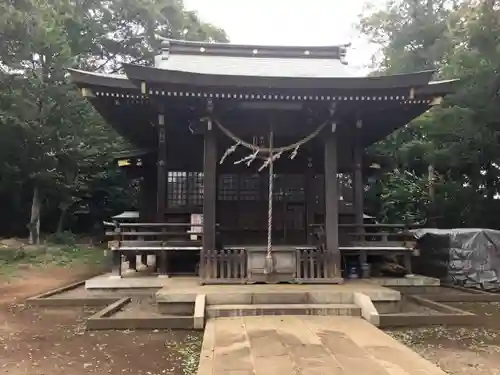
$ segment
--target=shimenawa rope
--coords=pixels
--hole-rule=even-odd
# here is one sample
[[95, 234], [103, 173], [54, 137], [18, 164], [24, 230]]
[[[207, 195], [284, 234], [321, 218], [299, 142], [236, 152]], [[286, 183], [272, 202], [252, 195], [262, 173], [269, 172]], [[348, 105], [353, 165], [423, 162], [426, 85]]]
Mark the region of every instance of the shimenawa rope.
[[294, 160], [300, 147], [314, 138], [320, 133], [323, 128], [327, 125], [328, 121], [326, 121], [310, 134], [297, 142], [283, 147], [273, 148], [273, 133], [270, 132], [269, 148], [261, 148], [258, 146], [244, 141], [235, 135], [218, 121], [209, 117], [205, 117], [199, 120], [203, 122], [215, 123], [224, 134], [233, 140], [235, 144], [228, 148], [220, 160], [220, 164], [241, 145], [246, 148], [250, 149], [253, 153], [235, 162], [236, 165], [245, 161], [248, 167], [252, 162], [260, 153], [269, 155], [263, 164], [259, 169], [259, 172], [269, 166], [268, 218], [267, 249], [264, 273], [268, 274], [272, 273], [274, 269], [272, 254], [272, 230], [273, 208], [274, 167], [274, 161], [278, 159], [284, 152], [291, 151], [290, 159]]

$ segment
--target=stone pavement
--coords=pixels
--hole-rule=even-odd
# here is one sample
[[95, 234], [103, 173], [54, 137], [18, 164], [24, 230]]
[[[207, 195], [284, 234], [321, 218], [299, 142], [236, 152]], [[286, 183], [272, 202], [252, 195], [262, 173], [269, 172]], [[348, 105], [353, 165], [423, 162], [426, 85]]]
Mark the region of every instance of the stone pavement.
[[363, 319], [350, 317], [290, 316], [263, 316], [253, 317], [220, 318], [209, 320], [206, 326], [198, 373], [198, 375], [385, 375], [445, 375], [444, 372], [402, 344], [396, 341]]

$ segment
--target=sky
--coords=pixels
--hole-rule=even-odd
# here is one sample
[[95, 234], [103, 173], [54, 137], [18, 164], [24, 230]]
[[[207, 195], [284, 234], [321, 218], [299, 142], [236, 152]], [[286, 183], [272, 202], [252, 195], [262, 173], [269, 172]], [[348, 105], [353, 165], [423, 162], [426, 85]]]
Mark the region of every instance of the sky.
[[212, 23], [226, 31], [232, 43], [249, 44], [309, 46], [320, 45], [330, 45], [352, 43], [347, 56], [350, 67], [358, 71], [366, 71], [372, 54], [376, 50], [370, 44], [363, 40], [355, 30], [354, 25], [367, 0], [252, 0], [248, 1], [240, 0], [183, 0], [187, 10], [196, 10], [203, 21]]

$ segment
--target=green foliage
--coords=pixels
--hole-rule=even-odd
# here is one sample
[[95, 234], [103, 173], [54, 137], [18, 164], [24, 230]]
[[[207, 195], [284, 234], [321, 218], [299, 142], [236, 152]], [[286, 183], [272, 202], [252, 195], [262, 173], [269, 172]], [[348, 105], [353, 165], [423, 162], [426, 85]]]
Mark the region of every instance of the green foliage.
[[425, 222], [428, 215], [428, 209], [430, 200], [428, 192], [428, 185], [418, 176], [408, 171], [402, 171], [396, 169], [388, 174], [387, 178], [382, 181], [382, 188], [379, 197], [383, 203], [381, 215], [389, 221], [393, 222], [414, 223]]
[[390, 73], [412, 72], [433, 69], [439, 66], [450, 47], [450, 25], [454, 4], [448, 0], [387, 0], [382, 8], [368, 7], [362, 16], [358, 26], [361, 32], [369, 37], [370, 41], [380, 46], [380, 52], [375, 60], [379, 65], [379, 70]]
[[63, 231], [68, 227], [91, 228], [93, 224], [83, 225], [80, 217], [87, 216], [87, 222], [99, 222], [120, 210], [131, 207], [136, 199], [136, 189], [112, 165], [112, 154], [127, 148], [126, 144], [96, 113], [89, 103], [80, 95], [68, 79], [67, 68], [79, 68], [97, 71], [116, 72], [123, 62], [151, 64], [160, 47], [158, 36], [202, 40], [228, 41], [225, 33], [220, 29], [201, 21], [194, 12], [186, 12], [181, 0], [18, 0], [0, 2], [0, 113], [0, 204], [2, 211], [0, 218], [0, 235], [25, 235], [35, 186], [42, 193], [42, 228], [48, 231]]
[[440, 225], [447, 227], [459, 226], [500, 227], [498, 216], [498, 205], [500, 152], [498, 145], [500, 127], [498, 99], [500, 62], [500, 31], [498, 1], [473, 1], [427, 0], [409, 1], [387, 1], [386, 7], [365, 13], [358, 28], [379, 45], [382, 58], [378, 60], [380, 72], [394, 73], [433, 68], [437, 69], [436, 78], [461, 78], [460, 89], [457, 94], [446, 99], [442, 106], [433, 109], [370, 150], [374, 153], [392, 157], [393, 164], [377, 183], [370, 185], [370, 200], [374, 197], [374, 191], [383, 198], [381, 204], [369, 203], [379, 211], [381, 220], [393, 220], [398, 217], [413, 216], [418, 219], [431, 212], [427, 167], [433, 165], [436, 172], [432, 183], [435, 193], [432, 210]]
[[21, 266], [39, 267], [56, 266], [91, 265], [101, 265], [105, 264], [103, 250], [84, 246], [63, 246], [51, 244], [40, 247], [27, 247], [7, 249], [1, 249], [0, 254], [0, 276], [15, 276]]
[[76, 245], [77, 241], [77, 237], [74, 233], [67, 231], [58, 231], [47, 236], [46, 240], [47, 242], [59, 245], [65, 245], [72, 246]]

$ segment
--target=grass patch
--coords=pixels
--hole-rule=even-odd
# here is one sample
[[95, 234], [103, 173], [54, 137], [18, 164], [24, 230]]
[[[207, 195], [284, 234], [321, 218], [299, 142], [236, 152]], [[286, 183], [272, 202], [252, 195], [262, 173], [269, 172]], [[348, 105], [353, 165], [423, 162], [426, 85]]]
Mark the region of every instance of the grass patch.
[[42, 267], [52, 265], [63, 267], [69, 267], [77, 264], [90, 265], [99, 265], [106, 261], [103, 250], [82, 245], [45, 245], [43, 246], [28, 246], [20, 248], [2, 248], [0, 251], [0, 276], [10, 277], [15, 276], [16, 272], [25, 266], [36, 267]]

